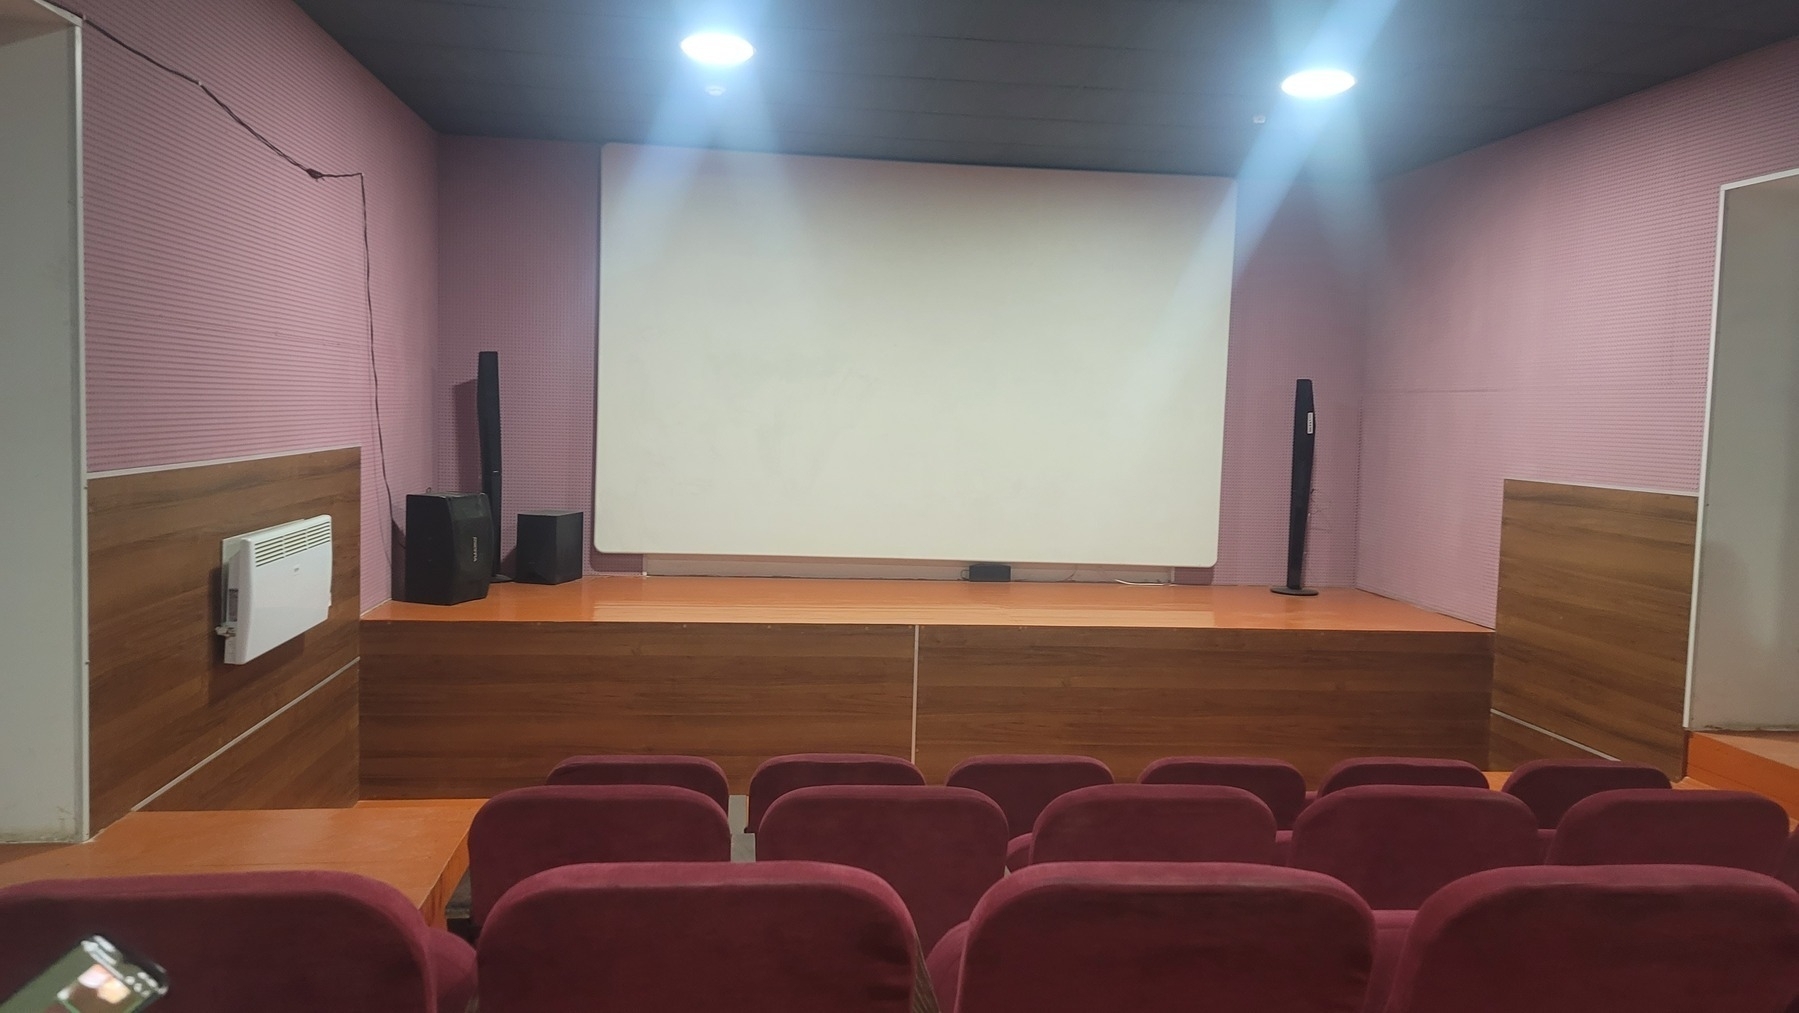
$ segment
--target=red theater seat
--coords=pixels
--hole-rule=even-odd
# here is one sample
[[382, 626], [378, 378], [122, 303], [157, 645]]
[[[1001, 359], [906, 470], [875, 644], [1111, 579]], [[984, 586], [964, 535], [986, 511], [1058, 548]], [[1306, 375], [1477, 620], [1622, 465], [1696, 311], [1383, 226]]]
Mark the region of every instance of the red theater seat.
[[557, 764], [544, 783], [551, 785], [600, 785], [641, 784], [664, 785], [686, 788], [704, 794], [718, 804], [721, 809], [728, 809], [730, 792], [726, 776], [717, 763], [703, 757], [659, 755], [592, 755], [570, 757]]
[[1008, 843], [1005, 862], [1008, 871], [1017, 871], [1029, 865], [1032, 846], [1032, 834], [1026, 833], [1011, 838]]
[[1799, 896], [1773, 879], [1733, 869], [1672, 866], [1538, 867], [1485, 871], [1445, 887], [1419, 909], [1394, 976], [1386, 1013], [1770, 1013], [1781, 1010], [1799, 989]]
[[1346, 882], [1376, 909], [1414, 909], [1438, 889], [1462, 876], [1497, 867], [1537, 864], [1540, 855], [1535, 817], [1523, 803], [1512, 796], [1482, 788], [1394, 785], [1371, 785], [1344, 789], [1320, 797], [1301, 814], [1292, 836], [1292, 866], [1321, 872]]
[[1032, 836], [1030, 863], [1079, 861], [1234, 862], [1267, 864], [1273, 862], [1276, 827], [1273, 815], [1259, 798], [1242, 788], [1212, 785], [1153, 784], [1118, 784], [1082, 788], [1060, 796], [1045, 807]]
[[1560, 822], [1546, 860], [1555, 865], [1686, 864], [1736, 868], [1771, 875], [1778, 873], [1789, 827], [1785, 811], [1770, 799], [1749, 792], [1630, 789], [1605, 792], [1574, 804]]
[[880, 878], [859, 869], [809, 862], [726, 864], [641, 864], [569, 866], [541, 873], [520, 884], [495, 907], [480, 940], [480, 1013], [910, 1013], [914, 977], [914, 931], [900, 898]]
[[872, 785], [924, 785], [925, 780], [921, 772], [908, 760], [881, 754], [847, 753], [807, 753], [779, 756], [763, 762], [753, 774], [748, 797], [747, 832], [756, 834], [766, 809], [781, 795], [801, 787], [853, 784]]
[[1135, 1013], [1305, 1013], [1359, 1009], [1371, 963], [1371, 915], [1366, 905], [1342, 884], [1320, 875], [1271, 866], [1233, 864], [1084, 862], [1035, 865], [1003, 880], [984, 897], [965, 929], [959, 927], [942, 941], [930, 961], [942, 1008], [959, 1013], [1091, 1013], [1114, 1010]]
[[994, 754], [970, 757], [953, 768], [946, 778], [946, 784], [980, 791], [995, 800], [1006, 814], [1011, 834], [1017, 835], [1031, 832], [1038, 817], [1049, 803], [1060, 795], [1079, 788], [1114, 783], [1112, 772], [1103, 762], [1087, 756], [1019, 754]]
[[1370, 785], [1409, 785], [1463, 787], [1489, 790], [1490, 785], [1483, 771], [1474, 764], [1461, 760], [1429, 758], [1393, 757], [1362, 757], [1341, 761], [1327, 772], [1317, 793], [1321, 797], [1346, 788]]
[[1545, 760], [1525, 762], [1510, 773], [1502, 790], [1519, 798], [1527, 804], [1537, 816], [1540, 828], [1553, 830], [1571, 806], [1590, 796], [1605, 791], [1625, 789], [1666, 789], [1671, 787], [1668, 777], [1658, 769], [1649, 765], [1599, 759]]
[[706, 797], [689, 789], [660, 785], [566, 786], [520, 788], [494, 796], [475, 815], [469, 833], [472, 924], [479, 929], [496, 903], [513, 886], [538, 872], [562, 866], [589, 863], [650, 862], [729, 862], [732, 838], [725, 813]]
[[173, 1013], [463, 1013], [475, 994], [475, 952], [460, 939], [426, 925], [418, 910], [394, 887], [346, 872], [305, 871], [42, 881], [0, 889], [0, 996], [11, 996], [86, 936], [98, 934], [166, 969], [171, 992], [153, 1008]]
[[801, 787], [780, 797], [765, 813], [756, 841], [758, 860], [809, 860], [857, 867], [878, 875], [904, 899], [923, 945], [927, 950], [950, 928], [966, 920], [984, 892], [1003, 876], [1007, 833], [1005, 817], [994, 801], [972, 790], [939, 786], [854, 786]]
[[1049, 803], [1060, 795], [1080, 788], [1114, 783], [1112, 772], [1104, 763], [1092, 757], [1054, 754], [988, 754], [968, 758], [952, 769], [945, 784], [977, 790], [994, 799], [1005, 813], [1013, 838], [1008, 848], [1007, 868], [1014, 871], [1029, 863], [1031, 849], [1030, 834], [1038, 817]]
[[1163, 758], [1150, 763], [1139, 776], [1139, 782], [1145, 784], [1191, 784], [1232, 786], [1250, 791], [1266, 804], [1275, 818], [1278, 830], [1289, 830], [1306, 803], [1306, 789], [1304, 777], [1296, 767], [1284, 760], [1244, 757], [1206, 757], [1188, 756]]

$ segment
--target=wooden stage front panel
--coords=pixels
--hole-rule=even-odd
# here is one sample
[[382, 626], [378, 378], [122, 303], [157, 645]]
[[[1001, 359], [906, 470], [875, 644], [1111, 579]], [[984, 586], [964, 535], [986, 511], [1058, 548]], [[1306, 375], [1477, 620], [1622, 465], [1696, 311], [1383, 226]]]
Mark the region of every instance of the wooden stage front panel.
[[914, 630], [909, 626], [688, 623], [390, 622], [369, 620], [364, 623], [361, 728], [363, 790], [371, 798], [485, 796], [509, 788], [539, 783], [559, 759], [582, 753], [671, 753], [709, 756], [724, 767], [736, 791], [744, 792], [757, 763], [780, 752], [855, 751], [910, 755]]
[[964, 756], [985, 752], [1081, 752], [1099, 756], [1128, 778], [1150, 759], [1182, 752], [1286, 756], [1315, 780], [1335, 759], [1385, 753], [1485, 759], [1491, 660], [1491, 631], [1362, 592], [1330, 589], [1316, 599], [1282, 598], [1259, 588], [596, 576], [556, 587], [501, 585], [485, 601], [445, 608], [391, 602], [364, 615], [360, 747], [365, 798], [474, 796], [540, 781], [558, 759], [581, 752], [674, 752], [710, 756], [723, 765], [739, 793], [762, 758], [794, 751], [867, 751], [914, 757], [934, 780]]
[[1120, 780], [1135, 780], [1144, 765], [1160, 757], [1182, 754], [1276, 756], [1295, 763], [1313, 784], [1338, 760], [1361, 755], [1441, 756], [1485, 763], [1491, 657], [1485, 636], [1457, 633], [1278, 630], [978, 627], [925, 627], [920, 632], [917, 763], [934, 782], [967, 755], [991, 752], [1064, 752], [1095, 756], [1107, 762]]

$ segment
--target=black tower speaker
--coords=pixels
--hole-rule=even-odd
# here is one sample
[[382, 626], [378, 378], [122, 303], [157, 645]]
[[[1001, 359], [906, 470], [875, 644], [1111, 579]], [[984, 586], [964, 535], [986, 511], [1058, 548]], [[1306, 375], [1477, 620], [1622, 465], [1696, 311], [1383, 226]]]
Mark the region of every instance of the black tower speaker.
[[485, 494], [431, 493], [406, 496], [405, 600], [420, 603], [450, 605], [487, 596], [496, 544], [491, 514]]
[[1298, 379], [1296, 385], [1292, 454], [1287, 571], [1286, 585], [1270, 588], [1274, 593], [1298, 596], [1314, 596], [1318, 591], [1303, 586], [1303, 568], [1312, 483], [1316, 421], [1312, 380]]
[[[486, 495], [491, 517], [493, 543], [496, 549], [500, 542], [500, 521], [502, 517], [502, 464], [498, 352], [483, 351], [478, 353], [476, 402], [480, 460], [479, 465], [482, 492]], [[488, 561], [490, 578], [503, 581], [507, 579], [499, 573], [500, 554], [495, 550]]]
[[520, 582], [544, 584], [557, 584], [578, 579], [582, 574], [582, 547], [585, 515], [581, 511], [519, 513], [517, 526], [518, 538], [515, 559], [515, 579]]

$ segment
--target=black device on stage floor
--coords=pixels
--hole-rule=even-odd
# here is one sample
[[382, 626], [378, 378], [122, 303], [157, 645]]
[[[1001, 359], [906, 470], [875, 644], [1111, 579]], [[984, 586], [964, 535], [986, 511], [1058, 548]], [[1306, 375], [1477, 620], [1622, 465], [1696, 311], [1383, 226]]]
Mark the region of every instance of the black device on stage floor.
[[1011, 578], [1011, 568], [1009, 564], [993, 563], [973, 563], [968, 566], [966, 580], [973, 582], [1009, 582]]
[[578, 579], [582, 574], [582, 551], [585, 513], [577, 511], [564, 511], [519, 513], [515, 562], [515, 578], [519, 583], [557, 584]]
[[1304, 557], [1311, 495], [1316, 431], [1313, 385], [1311, 379], [1299, 379], [1296, 383], [1292, 453], [1287, 570], [1287, 584], [1270, 588], [1274, 593], [1295, 596], [1315, 596], [1318, 591], [1305, 587], [1303, 581]]
[[406, 496], [405, 600], [418, 603], [449, 605], [486, 597], [492, 575], [492, 560], [497, 550], [497, 535], [485, 493], [425, 493]]

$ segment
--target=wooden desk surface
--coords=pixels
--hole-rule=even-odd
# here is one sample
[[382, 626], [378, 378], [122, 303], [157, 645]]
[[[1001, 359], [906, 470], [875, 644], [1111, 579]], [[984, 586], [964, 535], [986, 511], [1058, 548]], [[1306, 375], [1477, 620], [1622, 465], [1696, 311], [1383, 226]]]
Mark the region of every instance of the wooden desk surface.
[[1481, 627], [1363, 591], [1332, 587], [1309, 599], [1273, 595], [1263, 586], [1206, 586], [1020, 582], [987, 585], [960, 581], [803, 579], [799, 578], [593, 576], [561, 585], [502, 584], [493, 586], [487, 599], [446, 607], [389, 601], [363, 614], [364, 621], [512, 622], [747, 623], [957, 625], [1143, 628], [1192, 628], [1489, 633]]
[[356, 873], [389, 883], [406, 895], [432, 925], [443, 926], [443, 906], [467, 867], [466, 831], [482, 800], [364, 801], [351, 808], [185, 812], [135, 812], [123, 817], [87, 843], [50, 847], [0, 864], [0, 886], [45, 879], [272, 870], [330, 870]]

